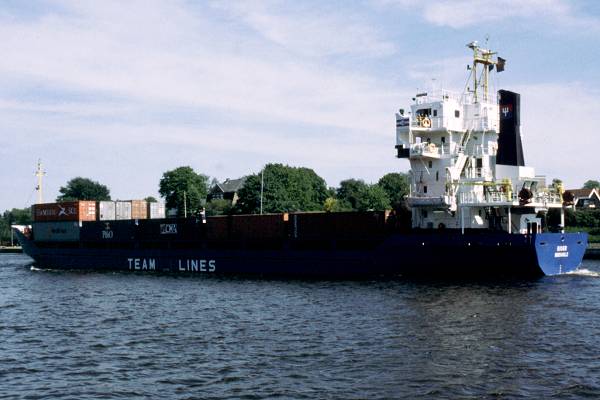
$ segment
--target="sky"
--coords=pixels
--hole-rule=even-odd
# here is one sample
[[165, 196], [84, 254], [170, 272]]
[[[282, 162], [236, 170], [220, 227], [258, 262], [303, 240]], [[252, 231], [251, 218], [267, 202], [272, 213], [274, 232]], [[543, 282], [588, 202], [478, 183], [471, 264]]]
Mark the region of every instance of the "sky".
[[470, 53], [465, 44], [477, 39], [507, 59], [506, 70], [493, 78], [497, 88], [520, 92], [522, 104], [522, 128], [526, 163], [550, 179], [562, 178], [568, 188], [580, 187], [586, 179], [600, 179], [597, 159], [600, 137], [600, 2], [556, 0], [489, 0], [237, 1], [84, 1], [40, 1], [0, 0], [0, 210], [26, 207], [35, 202], [35, 165], [40, 158], [45, 168], [44, 201], [53, 201], [68, 180], [81, 175], [109, 186], [114, 200], [157, 196], [158, 182], [165, 171], [185, 165], [220, 181], [258, 172], [269, 161], [312, 168], [332, 186], [349, 177], [375, 182], [387, 172], [407, 172], [409, 162], [395, 158], [395, 111], [409, 107], [415, 93], [434, 84], [460, 93], [465, 86]]

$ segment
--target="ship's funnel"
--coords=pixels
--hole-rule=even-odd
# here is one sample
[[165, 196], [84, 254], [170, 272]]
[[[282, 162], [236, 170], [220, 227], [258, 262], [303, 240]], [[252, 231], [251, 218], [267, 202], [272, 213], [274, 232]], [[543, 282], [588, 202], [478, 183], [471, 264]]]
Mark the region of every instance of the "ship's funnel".
[[499, 97], [500, 127], [500, 131], [498, 141], [498, 147], [496, 163], [502, 165], [521, 166], [525, 166], [520, 131], [520, 94], [509, 91], [501, 90], [498, 93]]

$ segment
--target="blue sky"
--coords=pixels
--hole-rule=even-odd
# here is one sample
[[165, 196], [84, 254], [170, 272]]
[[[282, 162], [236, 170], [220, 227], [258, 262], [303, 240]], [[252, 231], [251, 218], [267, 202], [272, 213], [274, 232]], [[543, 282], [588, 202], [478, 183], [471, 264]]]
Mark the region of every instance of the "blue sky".
[[465, 44], [473, 40], [486, 41], [508, 61], [506, 71], [496, 77], [497, 87], [521, 92], [523, 107], [522, 123], [526, 162], [543, 175], [563, 178], [569, 187], [579, 187], [586, 179], [600, 179], [597, 156], [600, 145], [600, 2], [555, 0], [447, 0], [290, 1], [40, 1], [0, 1], [0, 138], [0, 210], [27, 206], [35, 200], [35, 163], [40, 157], [45, 165], [45, 201], [54, 200], [61, 185], [76, 176], [88, 177], [108, 185], [114, 198], [127, 199], [155, 195], [162, 172], [183, 165], [220, 180], [256, 172], [268, 161], [312, 168], [333, 186], [349, 176], [374, 182], [387, 172], [408, 170], [408, 162], [394, 158], [395, 110], [408, 107], [416, 90], [429, 86], [432, 78], [449, 90], [463, 90], [469, 54]]

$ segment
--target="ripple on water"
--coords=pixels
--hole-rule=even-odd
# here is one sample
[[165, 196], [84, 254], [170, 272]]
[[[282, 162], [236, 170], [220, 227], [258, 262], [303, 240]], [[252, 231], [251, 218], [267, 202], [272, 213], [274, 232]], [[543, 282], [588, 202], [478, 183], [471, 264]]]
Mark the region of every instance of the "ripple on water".
[[148, 275], [31, 271], [28, 258], [0, 255], [0, 398], [126, 399], [161, 398], [189, 399], [338, 398], [350, 399], [373, 398], [596, 398], [600, 396], [600, 362], [596, 354], [600, 343], [600, 279], [600, 263], [586, 260], [585, 267], [570, 275], [530, 281], [476, 282], [316, 282], [233, 279], [200, 279]]

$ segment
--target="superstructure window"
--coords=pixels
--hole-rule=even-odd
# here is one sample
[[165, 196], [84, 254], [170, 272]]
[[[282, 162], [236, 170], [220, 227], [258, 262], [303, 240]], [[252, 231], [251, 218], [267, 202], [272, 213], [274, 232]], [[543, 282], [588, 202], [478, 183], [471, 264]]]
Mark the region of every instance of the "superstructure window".
[[426, 194], [427, 194], [428, 190], [428, 188], [425, 184], [425, 186], [423, 186], [423, 193]]
[[432, 161], [429, 161], [428, 164], [429, 168], [432, 168]]
[[435, 108], [433, 111], [433, 117], [437, 117], [437, 111]]
[[460, 112], [459, 110], [455, 110], [455, 117], [458, 118], [460, 117]]
[[436, 181], [439, 181], [439, 171], [436, 171]]

